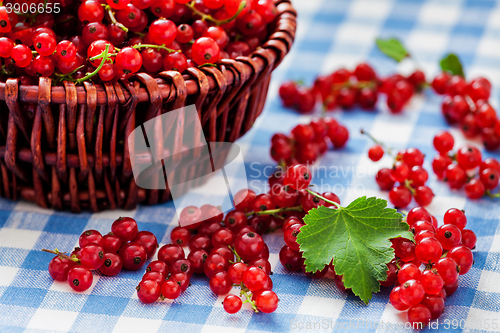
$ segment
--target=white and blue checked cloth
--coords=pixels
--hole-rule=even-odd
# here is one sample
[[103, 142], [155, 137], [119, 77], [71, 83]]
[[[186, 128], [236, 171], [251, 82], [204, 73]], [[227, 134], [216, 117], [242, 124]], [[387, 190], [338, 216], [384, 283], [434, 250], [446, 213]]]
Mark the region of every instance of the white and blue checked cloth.
[[[112, 211], [95, 214], [84, 213], [77, 215], [40, 209], [31, 204], [0, 199], [0, 332], [219, 332], [330, 332], [338, 330], [380, 332], [411, 331], [403, 327], [407, 315], [395, 311], [388, 301], [390, 288], [384, 288], [365, 306], [357, 297], [339, 292], [331, 278], [313, 280], [299, 273], [287, 273], [279, 263], [278, 254], [284, 242], [281, 232], [264, 236], [270, 248], [274, 288], [281, 300], [274, 314], [255, 314], [247, 308], [234, 315], [225, 314], [220, 299], [211, 293], [206, 278], [193, 277], [191, 286], [175, 301], [145, 305], [138, 301], [135, 289], [144, 271], [124, 272], [115, 277], [94, 276], [94, 285], [85, 293], [75, 293], [64, 283], [54, 282], [46, 269], [52, 255], [39, 251], [43, 248], [73, 249], [82, 231], [93, 228], [106, 233], [117, 216], [133, 216], [141, 229], [153, 231], [161, 243], [168, 243], [170, 230], [177, 224], [172, 203], [151, 207], [142, 206], [131, 212]], [[289, 132], [298, 122], [308, 122], [311, 116], [302, 116], [283, 108], [277, 95], [277, 87], [285, 79], [303, 80], [310, 85], [317, 73], [327, 73], [342, 66], [351, 67], [363, 60], [369, 61], [382, 76], [403, 69], [384, 56], [374, 44], [375, 37], [396, 37], [402, 40], [429, 78], [438, 72], [438, 60], [447, 52], [457, 52], [469, 78], [484, 74], [493, 84], [491, 103], [499, 110], [500, 82], [500, 2], [489, 0], [297, 0], [293, 2], [299, 13], [298, 34], [292, 51], [274, 74], [265, 111], [249, 133], [239, 141], [246, 162], [245, 166], [251, 187], [261, 192], [274, 164], [268, 153], [271, 134], [278, 132]], [[445, 312], [439, 319], [439, 325], [425, 330], [484, 332], [500, 331], [500, 203], [489, 199], [467, 201], [463, 192], [452, 192], [432, 174], [430, 163], [433, 157], [432, 138], [437, 131], [448, 127], [440, 113], [441, 97], [427, 90], [423, 97], [415, 97], [402, 115], [390, 115], [382, 100], [376, 112], [356, 110], [332, 114], [349, 128], [351, 137], [345, 149], [327, 152], [316, 165], [328, 167], [329, 174], [316, 175], [315, 184], [330, 184], [345, 205], [360, 195], [387, 197], [387, 193], [379, 192], [373, 176], [380, 167], [391, 165], [389, 158], [373, 164], [365, 155], [371, 143], [358, 133], [361, 127], [395, 148], [418, 147], [427, 155], [425, 165], [430, 174], [429, 184], [437, 196], [428, 209], [440, 219], [449, 207], [465, 208], [469, 227], [479, 236], [474, 254], [475, 264], [469, 273], [461, 277], [458, 291], [446, 300]], [[451, 129], [459, 145], [464, 139], [457, 129]], [[499, 152], [484, 155], [500, 158]]]

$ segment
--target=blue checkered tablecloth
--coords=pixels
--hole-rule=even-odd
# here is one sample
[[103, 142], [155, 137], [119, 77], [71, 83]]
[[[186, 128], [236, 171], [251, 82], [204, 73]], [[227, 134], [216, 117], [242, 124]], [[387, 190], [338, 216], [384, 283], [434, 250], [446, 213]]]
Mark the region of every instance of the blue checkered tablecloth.
[[[278, 253], [283, 244], [281, 231], [264, 237], [270, 248], [274, 288], [281, 300], [274, 314], [255, 314], [247, 308], [234, 315], [225, 314], [220, 299], [211, 293], [206, 278], [193, 277], [191, 286], [175, 301], [145, 305], [138, 301], [135, 288], [144, 271], [123, 272], [115, 278], [94, 274], [94, 285], [85, 293], [75, 293], [64, 283], [54, 282], [46, 269], [52, 255], [39, 251], [43, 248], [73, 249], [82, 231], [93, 228], [106, 233], [117, 216], [133, 216], [141, 229], [152, 231], [163, 244], [169, 242], [170, 231], [177, 223], [172, 203], [151, 207], [141, 206], [132, 212], [115, 211], [76, 215], [40, 209], [32, 204], [0, 199], [0, 332], [232, 332], [261, 332], [404, 331], [405, 315], [394, 310], [388, 301], [390, 288], [383, 288], [367, 306], [351, 294], [344, 294], [337, 289], [331, 276], [316, 281], [301, 274], [286, 272], [279, 262]], [[378, 51], [374, 43], [375, 37], [396, 37], [402, 40], [429, 77], [438, 72], [438, 61], [446, 52], [457, 52], [469, 77], [484, 75], [494, 84], [491, 101], [498, 111], [500, 92], [500, 2], [484, 0], [443, 0], [437, 1], [399, 0], [297, 0], [293, 3], [299, 12], [298, 34], [293, 50], [274, 74], [265, 111], [249, 133], [238, 142], [243, 152], [248, 179], [254, 189], [261, 192], [274, 164], [268, 153], [271, 134], [279, 131], [288, 132], [299, 122], [308, 122], [311, 116], [301, 116], [281, 106], [277, 93], [280, 82], [286, 79], [303, 80], [309, 85], [319, 72], [327, 73], [342, 66], [351, 67], [367, 59], [381, 75], [408, 71], [412, 63], [397, 65]], [[316, 165], [328, 168], [328, 174], [316, 175], [315, 182], [331, 186], [345, 205], [360, 195], [387, 197], [387, 193], [379, 192], [373, 176], [381, 166], [390, 166], [389, 158], [373, 164], [365, 155], [371, 143], [358, 133], [361, 127], [395, 148], [418, 147], [428, 156], [425, 165], [428, 171], [433, 156], [432, 137], [437, 131], [448, 127], [440, 113], [441, 97], [428, 90], [423, 96], [416, 96], [402, 115], [390, 115], [382, 100], [376, 112], [353, 111], [332, 113], [349, 128], [351, 137], [345, 149], [327, 152]], [[445, 312], [439, 319], [439, 325], [425, 329], [460, 330], [471, 332], [500, 331], [500, 204], [490, 199], [474, 201], [466, 200], [463, 192], [452, 192], [431, 173], [429, 183], [436, 196], [428, 209], [440, 219], [448, 208], [457, 207], [466, 210], [470, 228], [478, 235], [477, 248], [474, 252], [475, 265], [468, 274], [460, 277], [460, 285], [456, 293], [447, 299]], [[459, 144], [465, 140], [457, 129], [451, 129]], [[499, 153], [484, 152], [486, 156], [500, 157]]]

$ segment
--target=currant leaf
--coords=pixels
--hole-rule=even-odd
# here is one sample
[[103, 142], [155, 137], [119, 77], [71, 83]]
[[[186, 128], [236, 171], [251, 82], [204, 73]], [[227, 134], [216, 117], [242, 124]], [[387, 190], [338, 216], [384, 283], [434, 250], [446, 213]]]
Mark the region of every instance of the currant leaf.
[[392, 58], [398, 62], [399, 62], [410, 55], [405, 48], [399, 40], [394, 38], [388, 39], [381, 39], [376, 39], [376, 43], [379, 48], [383, 53]]
[[460, 60], [456, 54], [451, 53], [447, 55], [442, 59], [441, 58], [440, 65], [442, 70], [450, 72], [454, 75], [458, 75], [464, 77], [464, 74], [462, 65], [460, 61]]
[[334, 209], [322, 206], [311, 210], [304, 218], [305, 225], [300, 230], [297, 239], [304, 258], [307, 272], [313, 272], [323, 269], [333, 258], [335, 267], [335, 273], [343, 276], [345, 288], [349, 288], [367, 304], [372, 297], [373, 292], [377, 292], [381, 289], [379, 282], [387, 278], [387, 265], [394, 257], [394, 252], [389, 239], [401, 237], [413, 240], [413, 235], [410, 231], [407, 223], [402, 221], [403, 216], [394, 209], [387, 208], [387, 201], [373, 197], [360, 197], [347, 206]]

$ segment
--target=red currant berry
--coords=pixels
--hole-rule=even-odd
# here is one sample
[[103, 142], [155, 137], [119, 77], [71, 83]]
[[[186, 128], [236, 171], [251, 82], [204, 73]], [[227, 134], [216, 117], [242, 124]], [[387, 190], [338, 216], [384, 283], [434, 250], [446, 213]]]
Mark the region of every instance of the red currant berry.
[[223, 306], [225, 311], [228, 313], [232, 314], [236, 313], [240, 310], [242, 306], [242, 302], [241, 298], [236, 295], [229, 295], [227, 296], [226, 296], [223, 302]]
[[480, 179], [483, 184], [484, 184], [485, 188], [485, 189], [489, 190], [493, 189], [498, 185], [500, 173], [495, 169], [488, 168], [481, 171], [480, 175]]
[[312, 177], [311, 173], [308, 168], [304, 165], [298, 164], [288, 168], [284, 179], [283, 183], [293, 189], [298, 190], [306, 189], [309, 185], [311, 181]]
[[204, 272], [206, 276], [210, 278], [211, 277], [217, 272], [222, 271], [226, 271], [229, 267], [229, 261], [223, 256], [217, 253], [213, 253], [208, 256], [204, 264]]
[[234, 244], [235, 250], [238, 254], [243, 260], [252, 260], [258, 257], [259, 253], [260, 255], [264, 249], [264, 242], [261, 236], [253, 232], [249, 232], [245, 234], [240, 234], [236, 239]]
[[438, 260], [433, 266], [437, 271], [442, 278], [445, 285], [450, 285], [454, 283], [458, 280], [459, 272], [459, 268], [456, 262], [452, 258], [448, 257], [445, 257]]
[[422, 301], [425, 295], [425, 290], [421, 282], [417, 280], [412, 279], [403, 283], [400, 290], [399, 295], [402, 302], [410, 306], [414, 306]]
[[103, 274], [107, 276], [114, 276], [121, 272], [123, 265], [121, 258], [117, 254], [113, 253], [106, 253], [104, 256], [104, 263], [99, 267], [99, 271]]
[[451, 224], [455, 225], [461, 230], [465, 227], [467, 223], [467, 219], [463, 210], [460, 210], [456, 208], [450, 208], [445, 214], [443, 220], [444, 220], [444, 224]]
[[441, 256], [443, 252], [443, 248], [440, 242], [435, 238], [424, 238], [415, 248], [415, 254], [418, 260], [419, 260], [423, 263], [436, 262]]
[[401, 183], [405, 183], [403, 182], [408, 178], [409, 172], [409, 166], [405, 163], [401, 161], [396, 161], [393, 166], [391, 170], [391, 174], [392, 178]]
[[82, 3], [78, 9], [78, 17], [80, 21], [86, 24], [93, 22], [101, 22], [104, 17], [104, 12], [103, 8], [99, 2], [94, 0], [87, 0]]
[[51, 35], [47, 33], [41, 33], [36, 35], [33, 39], [33, 44], [35, 48], [39, 55], [45, 56], [49, 56], [53, 54], [56, 49], [57, 43], [55, 38]]
[[388, 269], [387, 270], [387, 277], [385, 281], [380, 281], [380, 285], [385, 287], [389, 287], [394, 285], [398, 278], [398, 268], [395, 263], [391, 262], [387, 264]]
[[389, 298], [390, 302], [396, 310], [400, 311], [404, 311], [408, 309], [410, 307], [409, 306], [401, 301], [400, 296], [400, 292], [402, 287], [399, 284], [398, 286], [394, 287], [390, 294]]
[[464, 245], [460, 245], [455, 247], [448, 252], [447, 257], [453, 259], [457, 264], [460, 270], [459, 274], [462, 275], [466, 273], [471, 269], [474, 262], [472, 253], [470, 249]]
[[155, 302], [159, 297], [161, 293], [161, 284], [156, 281], [147, 279], [149, 280], [142, 280], [136, 288], [138, 297], [140, 301], [147, 304]]
[[445, 285], [443, 289], [445, 290], [446, 294], [447, 297], [452, 295], [458, 288], [459, 282], [458, 278], [454, 283], [449, 285]]
[[454, 139], [452, 135], [448, 132], [446, 131], [442, 131], [437, 134], [434, 138], [433, 143], [434, 147], [439, 153], [444, 154], [448, 152], [453, 149], [454, 143]]
[[445, 178], [448, 183], [449, 187], [452, 189], [459, 189], [466, 183], [467, 177], [466, 173], [465, 172], [461, 167], [456, 164], [450, 164], [447, 168], [445, 172]]
[[89, 269], [80, 265], [78, 265], [73, 267], [68, 271], [68, 275], [67, 280], [70, 287], [76, 291], [82, 292], [90, 288], [92, 284], [93, 280], [93, 276]]
[[69, 270], [76, 265], [76, 262], [69, 259], [58, 256], [55, 256], [50, 262], [48, 268], [49, 273], [52, 278], [57, 281], [66, 281], [67, 279]]
[[426, 294], [430, 295], [434, 295], [439, 294], [439, 293], [442, 289], [444, 285], [444, 283], [442, 277], [441, 277], [436, 269], [428, 269], [430, 270], [425, 270], [421, 275], [419, 279], [419, 280], [424, 288]]
[[290, 107], [294, 106], [297, 100], [297, 92], [298, 94], [297, 85], [292, 81], [287, 81], [289, 82], [285, 82], [280, 86], [279, 91], [279, 95], [285, 107]]
[[471, 199], [479, 199], [485, 195], [486, 189], [482, 181], [478, 178], [473, 178], [475, 179], [472, 179], [466, 184], [464, 188], [466, 196]]
[[224, 220], [224, 223], [226, 227], [235, 232], [236, 231], [242, 227], [247, 225], [247, 217], [245, 213], [241, 211], [237, 210], [233, 210], [235, 211], [230, 211], [226, 216]]
[[166, 56], [163, 60], [163, 68], [166, 70], [173, 70], [177, 71], [181, 73], [185, 71], [188, 66], [187, 59], [185, 55], [179, 52], [174, 52]]
[[452, 224], [445, 224], [438, 228], [436, 233], [436, 237], [442, 245], [444, 250], [449, 250], [458, 245], [461, 244], [462, 236], [460, 229], [456, 226]]
[[12, 53], [12, 50], [15, 44], [14, 43], [10, 38], [4, 37], [0, 37], [0, 57], [4, 58], [8, 58], [11, 57]]
[[124, 242], [130, 241], [136, 236], [138, 232], [138, 228], [137, 223], [133, 218], [127, 217], [121, 217], [112, 223], [111, 229], [112, 233], [120, 238]]
[[101, 234], [96, 230], [90, 230], [84, 231], [81, 235], [79, 239], [79, 244], [80, 248], [82, 248], [86, 245], [90, 243], [94, 243], [102, 246], [103, 244], [103, 238]]
[[81, 264], [91, 270], [98, 269], [104, 262], [104, 249], [98, 244], [91, 243], [84, 246], [80, 249], [80, 254], [79, 258], [81, 262]]
[[232, 287], [232, 283], [229, 277], [227, 272], [223, 271], [219, 271], [210, 277], [209, 284], [211, 291], [217, 295], [224, 295], [230, 292]]
[[415, 264], [411, 263], [407, 263], [401, 267], [398, 272], [397, 279], [398, 280], [400, 284], [404, 284], [406, 281], [411, 280], [419, 280], [421, 273], [420, 269]]
[[392, 189], [396, 181], [392, 178], [391, 173], [391, 169], [387, 168], [381, 168], [377, 173], [375, 178], [377, 183], [381, 190], [387, 191]]
[[470, 145], [466, 145], [459, 149], [457, 153], [457, 161], [459, 166], [465, 170], [473, 169], [480, 165], [481, 161], [481, 152], [476, 148]]
[[441, 316], [441, 315], [444, 311], [445, 305], [444, 299], [441, 296], [437, 295], [426, 295], [421, 303], [421, 305], [423, 305], [428, 308], [431, 314], [431, 319], [436, 319]]
[[420, 221], [426, 221], [430, 223], [432, 223], [432, 218], [430, 213], [423, 207], [416, 207], [412, 209], [408, 212], [407, 218], [407, 222], [411, 227], [415, 222]]
[[117, 253], [120, 249], [122, 245], [122, 243], [121, 239], [117, 236], [111, 233], [104, 236], [103, 236], [101, 245], [107, 254], [108, 253]]
[[161, 295], [166, 298], [169, 299], [175, 299], [179, 297], [181, 293], [181, 289], [180, 286], [177, 281], [175, 281], [172, 279], [168, 279], [163, 282], [161, 286]]
[[201, 37], [195, 41], [192, 46], [192, 58], [195, 63], [201, 65], [207, 63], [215, 63], [219, 60], [220, 50], [218, 45], [212, 38], [206, 37]]
[[472, 250], [475, 249], [477, 238], [477, 237], [473, 231], [468, 229], [463, 229], [461, 233], [462, 233], [462, 244]]
[[212, 249], [211, 238], [205, 235], [199, 235], [199, 234], [192, 237], [188, 245], [191, 252], [192, 251], [202, 249], [208, 252]]
[[425, 305], [421, 304], [416, 304], [409, 309], [407, 313], [407, 319], [409, 323], [413, 325], [418, 324], [420, 324], [415, 326], [417, 328], [422, 328], [430, 321], [432, 316], [430, 311]]
[[428, 178], [428, 173], [423, 167], [416, 165], [411, 168], [411, 169], [408, 176], [408, 179], [411, 183], [412, 187], [416, 188], [423, 185], [427, 182]]
[[376, 146], [371, 147], [368, 152], [368, 157], [374, 162], [376, 162], [380, 160], [383, 156], [384, 152], [383, 148], [379, 145], [374, 145]]
[[153, 257], [156, 252], [157, 247], [158, 249], [158, 244], [156, 236], [152, 233], [148, 231], [139, 231], [132, 241], [144, 247], [145, 251], [146, 249], [147, 258], [149, 258]]
[[259, 292], [255, 297], [255, 303], [258, 310], [264, 313], [271, 313], [273, 312], [277, 309], [278, 305], [279, 299], [275, 292], [271, 290], [266, 290]]
[[435, 92], [439, 94], [444, 94], [447, 86], [451, 78], [451, 75], [447, 72], [442, 72], [442, 73], [436, 76], [433, 80], [431, 85]]
[[415, 244], [409, 240], [401, 238], [397, 238], [393, 240], [395, 254], [398, 258], [405, 262], [409, 262], [413, 260], [415, 257]]
[[179, 216], [179, 222], [180, 226], [186, 227], [187, 229], [192, 230], [196, 230], [201, 224], [203, 219], [201, 209], [195, 206], [186, 206], [181, 212]]
[[485, 128], [494, 126], [497, 119], [496, 111], [493, 108], [493, 107], [486, 103], [483, 103], [475, 113], [475, 117], [477, 125], [481, 128]]
[[188, 244], [191, 237], [191, 234], [187, 228], [178, 226], [173, 229], [170, 236], [172, 243], [182, 246], [184, 246]]
[[389, 199], [392, 204], [396, 207], [399, 208], [403, 208], [409, 205], [411, 201], [412, 195], [411, 197], [411, 193], [406, 187], [402, 186], [398, 186], [391, 189], [389, 193]]
[[129, 270], [137, 270], [141, 268], [145, 264], [147, 257], [146, 251], [143, 246], [142, 246], [134, 242], [130, 242], [123, 245], [119, 252], [121, 258], [123, 263], [123, 267]]
[[425, 206], [429, 205], [432, 201], [434, 194], [432, 190], [429, 187], [425, 186], [418, 186], [415, 191], [414, 197], [417, 204], [421, 206]]
[[439, 179], [441, 179], [445, 178], [446, 173], [448, 166], [452, 164], [453, 162], [451, 158], [447, 156], [440, 155], [436, 155], [432, 162], [432, 167], [434, 172]]

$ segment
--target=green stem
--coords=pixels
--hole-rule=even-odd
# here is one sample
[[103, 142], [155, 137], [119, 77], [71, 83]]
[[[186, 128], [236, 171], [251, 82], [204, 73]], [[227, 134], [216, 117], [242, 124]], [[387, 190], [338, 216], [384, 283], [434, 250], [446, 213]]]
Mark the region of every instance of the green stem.
[[342, 207], [341, 205], [336, 202], [330, 200], [308, 189], [306, 189], [307, 192], [314, 196], [318, 198], [335, 206], [337, 209], [341, 209]]
[[105, 7], [105, 11], [107, 12], [111, 22], [114, 24], [115, 24], [122, 30], [126, 33], [130, 30], [121, 23], [117, 21], [114, 15], [114, 13], [109, 5], [106, 5]]
[[244, 295], [246, 299], [241, 303], [250, 303], [255, 313], [258, 313], [259, 311], [256, 306], [255, 303], [255, 301], [252, 301], [252, 295], [248, 295], [249, 291], [245, 285], [241, 281], [240, 286], [241, 287], [240, 296]]
[[198, 10], [195, 6], [195, 2], [194, 0], [190, 2], [185, 4], [185, 5], [193, 11], [193, 13], [201, 17], [201, 20], [205, 21], [206, 20], [213, 22], [218, 26], [229, 23], [230, 22], [236, 19], [246, 6], [246, 1], [242, 1], [237, 11], [234, 15], [229, 18], [224, 20], [220, 20], [216, 19], [212, 16], [204, 13]]
[[137, 49], [146, 48], [161, 49], [166, 50], [170, 53], [181, 52], [181, 51], [168, 48], [163, 44], [163, 45], [145, 44], [139, 44], [135, 45], [131, 48]]
[[88, 74], [84, 77], [80, 79], [76, 80], [76, 84], [79, 84], [87, 80], [96, 75], [103, 66], [108, 59], [109, 45], [110, 44], [106, 44], [105, 48], [101, 62], [94, 72]]
[[67, 255], [65, 252], [61, 252], [57, 249], [54, 251], [46, 249], [42, 249], [43, 253], [44, 252], [55, 254], [63, 258], [65, 258], [74, 262], [79, 262], [81, 261], [77, 258], [72, 256]]
[[491, 198], [500, 198], [500, 192], [496, 193], [492, 193], [489, 189], [488, 191], [487, 189], [486, 194], [487, 195]]
[[371, 134], [367, 132], [362, 129], [360, 129], [360, 133], [366, 135], [376, 144], [382, 147], [387, 153], [388, 154], [395, 159], [397, 158], [392, 154], [392, 150], [394, 150], [390, 147], [389, 147], [382, 142], [379, 141], [374, 138]]
[[231, 251], [232, 251], [236, 258], [236, 261], [234, 262], [242, 262], [242, 260], [240, 256], [238, 254], [233, 247], [229, 246], [228, 246]]
[[404, 186], [411, 192], [412, 196], [414, 196], [416, 192], [416, 190], [411, 186], [411, 182], [407, 179], [405, 179]]
[[293, 211], [299, 211], [299, 212], [303, 211], [302, 207], [300, 206], [296, 206], [292, 207], [287, 207], [270, 210], [261, 211], [257, 212], [250, 212], [246, 213], [247, 217], [253, 215], [273, 215], [278, 214], [282, 212]]

